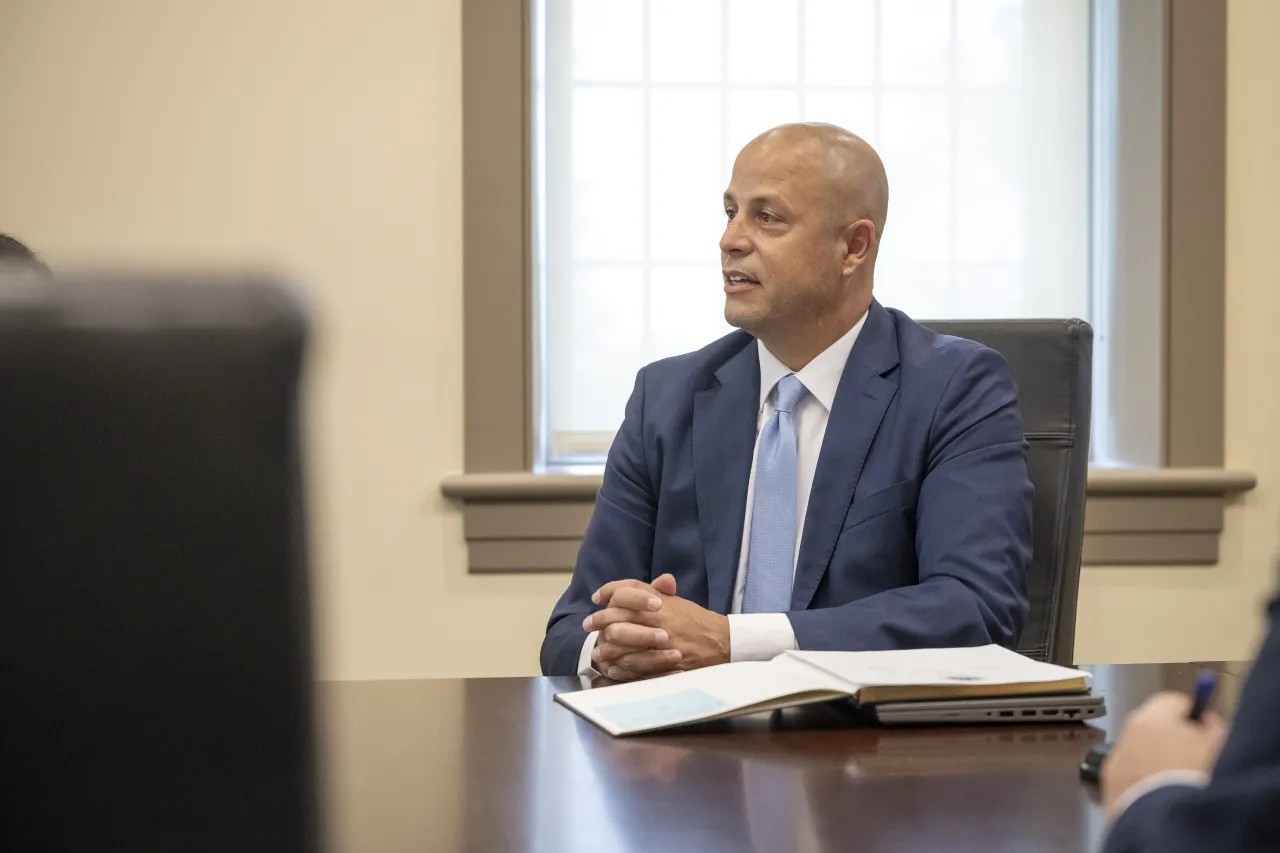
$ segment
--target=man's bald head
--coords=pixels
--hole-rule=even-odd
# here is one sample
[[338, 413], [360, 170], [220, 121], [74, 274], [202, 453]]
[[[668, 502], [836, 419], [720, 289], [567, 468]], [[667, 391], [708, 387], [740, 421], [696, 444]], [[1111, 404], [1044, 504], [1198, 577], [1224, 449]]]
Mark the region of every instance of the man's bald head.
[[743, 148], [742, 154], [762, 153], [772, 157], [786, 156], [788, 152], [804, 167], [814, 170], [814, 176], [824, 184], [830, 206], [829, 217], [843, 225], [860, 218], [868, 219], [875, 225], [877, 244], [883, 233], [887, 217], [888, 199], [888, 182], [883, 163], [873, 147], [856, 134], [835, 125], [820, 123], [797, 123], [778, 126], [761, 134]]
[[796, 371], [851, 328], [872, 304], [874, 267], [887, 213], [888, 187], [882, 162], [872, 147], [855, 135], [832, 125], [794, 124], [775, 128], [754, 139], [738, 154], [724, 199], [726, 227], [720, 243], [728, 322], [753, 334], [777, 357]]

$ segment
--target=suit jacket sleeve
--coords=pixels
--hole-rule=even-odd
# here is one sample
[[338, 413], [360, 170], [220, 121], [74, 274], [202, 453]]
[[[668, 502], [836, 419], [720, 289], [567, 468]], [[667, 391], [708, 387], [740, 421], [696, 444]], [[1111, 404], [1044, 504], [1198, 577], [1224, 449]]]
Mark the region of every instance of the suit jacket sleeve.
[[1280, 596], [1270, 603], [1271, 628], [1240, 697], [1233, 726], [1207, 787], [1200, 789], [1176, 786], [1156, 790], [1140, 798], [1117, 819], [1105, 846], [1106, 853], [1200, 853], [1207, 851], [1246, 853], [1280, 850], [1280, 699]]
[[789, 612], [801, 649], [859, 650], [999, 644], [1014, 647], [1029, 609], [1026, 577], [1031, 555], [1032, 489], [1027, 470], [1027, 448], [1017, 407], [1017, 389], [1007, 362], [994, 351], [980, 346], [968, 352], [949, 379], [937, 405], [930, 431], [927, 463], [917, 502], [916, 537], [918, 584], [885, 591], [838, 607]]
[[623, 423], [608, 454], [602, 485], [597, 494], [592, 517], [581, 544], [575, 569], [568, 588], [554, 607], [542, 645], [540, 657], [543, 675], [575, 675], [586, 634], [581, 625], [587, 615], [599, 609], [591, 600], [591, 595], [607, 582], [629, 578], [650, 581], [657, 501], [656, 492], [647, 468], [643, 435], [644, 390], [646, 371], [642, 369], [638, 374], [633, 392], [627, 404]]

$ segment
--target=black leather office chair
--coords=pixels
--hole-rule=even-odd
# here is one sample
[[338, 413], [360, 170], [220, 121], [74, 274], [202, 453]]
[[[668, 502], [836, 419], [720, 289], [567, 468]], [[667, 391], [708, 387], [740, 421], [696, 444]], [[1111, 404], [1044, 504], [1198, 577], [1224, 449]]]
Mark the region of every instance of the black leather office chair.
[[1019, 388], [1021, 414], [1029, 450], [1029, 474], [1035, 489], [1033, 508], [1033, 554], [1029, 574], [1030, 612], [1017, 649], [1032, 658], [1070, 666], [1073, 658], [1080, 567], [1084, 530], [1085, 494], [1089, 451], [1092, 361], [1092, 328], [1083, 321], [1016, 320], [1012, 321], [958, 321], [932, 322], [925, 324], [939, 332], [978, 341], [1002, 354], [1011, 366]]
[[0, 672], [0, 850], [312, 852], [318, 848], [308, 581], [304, 548], [297, 391], [307, 325], [297, 303], [278, 288], [261, 282], [46, 282], [0, 277]]

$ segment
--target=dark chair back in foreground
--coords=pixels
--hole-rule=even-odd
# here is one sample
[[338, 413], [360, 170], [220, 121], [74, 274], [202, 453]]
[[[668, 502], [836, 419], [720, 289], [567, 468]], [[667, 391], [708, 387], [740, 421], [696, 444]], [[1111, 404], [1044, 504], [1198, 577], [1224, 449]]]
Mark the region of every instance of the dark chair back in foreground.
[[1010, 364], [1019, 388], [1021, 416], [1029, 449], [1029, 474], [1035, 490], [1033, 509], [1033, 554], [1028, 579], [1031, 608], [1017, 650], [1036, 659], [1070, 666], [1073, 659], [1078, 590], [1084, 530], [1085, 492], [1088, 468], [1091, 404], [1092, 328], [1082, 320], [932, 321], [925, 325], [942, 333], [977, 341], [1001, 353]]
[[58, 850], [311, 852], [319, 848], [313, 719], [310, 614], [300, 470], [298, 387], [306, 335], [306, 320], [298, 302], [269, 281], [137, 280], [34, 282], [0, 279], [0, 575], [3, 579], [0, 636], [0, 850]]

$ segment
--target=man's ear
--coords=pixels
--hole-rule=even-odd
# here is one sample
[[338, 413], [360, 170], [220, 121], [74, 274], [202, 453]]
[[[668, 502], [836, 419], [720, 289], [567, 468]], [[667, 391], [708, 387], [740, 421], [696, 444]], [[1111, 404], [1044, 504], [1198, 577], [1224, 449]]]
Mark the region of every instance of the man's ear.
[[867, 219], [860, 219], [850, 224], [845, 230], [843, 237], [846, 250], [845, 259], [842, 272], [846, 275], [850, 275], [873, 255], [877, 244], [877, 237], [874, 223]]

